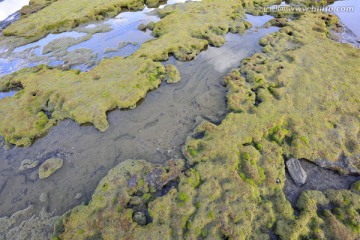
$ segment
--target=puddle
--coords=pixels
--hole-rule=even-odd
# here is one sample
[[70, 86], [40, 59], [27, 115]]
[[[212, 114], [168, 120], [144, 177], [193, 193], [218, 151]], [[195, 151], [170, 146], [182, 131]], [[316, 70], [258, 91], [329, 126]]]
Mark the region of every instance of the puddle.
[[[33, 203], [38, 212], [44, 206], [39, 201], [40, 194], [44, 192], [49, 193], [49, 200], [46, 207], [57, 214], [62, 213], [84, 201], [88, 201], [99, 180], [112, 168], [126, 159], [144, 159], [156, 163], [163, 163], [171, 158], [182, 158], [181, 149], [187, 136], [191, 134], [196, 117], [201, 116], [212, 121], [219, 121], [226, 115], [226, 89], [221, 83], [222, 78], [244, 58], [252, 55], [261, 49], [258, 42], [262, 36], [278, 30], [278, 28], [273, 27], [264, 29], [253, 29], [243, 35], [231, 34], [226, 35], [226, 44], [220, 48], [209, 47], [207, 51], [201, 53], [193, 62], [178, 62], [172, 57], [171, 61], [177, 66], [182, 76], [182, 82], [175, 84], [163, 84], [160, 88], [149, 93], [140, 106], [133, 110], [127, 111], [112, 111], [108, 116], [110, 127], [105, 133], [101, 133], [92, 126], [81, 126], [70, 120], [62, 121], [56, 126], [44, 137], [38, 140], [29, 148], [20, 148], [12, 147], [7, 150], [1, 147], [0, 154], [0, 188], [0, 209], [1, 215], [8, 215]], [[64, 158], [64, 167], [48, 179], [38, 180], [36, 169], [22, 174], [18, 171], [21, 161], [25, 159], [37, 160], [42, 162], [47, 158], [57, 156]], [[77, 193], [82, 193], [82, 198], [76, 199]]]
[[[150, 31], [140, 31], [137, 29], [140, 24], [144, 24], [146, 25], [151, 22], [157, 22], [161, 19], [153, 12], [156, 8], [151, 8], [145, 7], [142, 11], [134, 12], [127, 12], [121, 13], [113, 19], [107, 20], [102, 24], [109, 25], [113, 30], [105, 33], [94, 34], [92, 38], [77, 45], [73, 46], [68, 49], [70, 51], [77, 49], [86, 48], [90, 49], [97, 54], [98, 60], [116, 56], [121, 56], [125, 57], [130, 55], [136, 51], [144, 42], [153, 38]], [[167, 2], [167, 4], [160, 5], [158, 8], [163, 8], [168, 5], [188, 2], [184, 0], [172, 0]], [[114, 51], [107, 51], [107, 49], [111, 49]], [[94, 28], [97, 25], [92, 24]]]
[[36, 42], [25, 45], [14, 49], [13, 53], [17, 53], [22, 52], [28, 49], [32, 48], [36, 49], [35, 54], [40, 55], [42, 55], [43, 48], [52, 41], [56, 40], [57, 39], [69, 37], [75, 38], [79, 38], [84, 36], [87, 34], [85, 33], [81, 33], [73, 31], [74, 32], [66, 32], [58, 34], [50, 34], [44, 38]]
[[[344, 0], [342, 1], [337, 1], [330, 5], [328, 6], [331, 7], [340, 7], [340, 10], [343, 9], [343, 11], [340, 11], [332, 12], [337, 15], [343, 24], [347, 26], [356, 36], [359, 40], [360, 38], [360, 26], [359, 22], [360, 14], [360, 1], [358, 0]], [[353, 7], [353, 11], [345, 11], [346, 7]]]
[[263, 26], [266, 22], [270, 21], [273, 17], [269, 15], [259, 16], [255, 16], [248, 14], [246, 14], [246, 20], [252, 23], [253, 27], [254, 28], [258, 28]]
[[0, 1], [0, 21], [2, 21], [8, 18], [8, 16], [9, 16], [18, 11], [24, 6], [29, 4], [29, 0], [2, 0], [4, 1]]
[[[137, 29], [141, 23], [146, 24], [159, 21], [161, 19], [154, 12], [155, 8], [150, 8], [146, 7], [141, 11], [120, 13], [117, 17], [100, 22], [92, 23], [76, 28], [72, 31], [58, 34], [50, 34], [39, 41], [15, 48], [12, 52], [0, 51], [0, 76], [6, 75], [24, 68], [43, 64], [55, 67], [60, 66], [66, 69], [70, 67], [84, 71], [88, 71], [103, 59], [118, 56], [126, 57], [134, 53], [144, 42], [153, 38], [150, 31], [141, 31]], [[168, 5], [188, 2], [184, 0], [171, 0], [157, 8], [163, 8]], [[78, 57], [81, 53], [81, 57], [76, 59], [65, 59], [71, 54]], [[52, 51], [44, 51], [44, 49], [51, 47], [53, 45]]]
[[15, 95], [17, 91], [10, 91], [6, 92], [0, 92], [0, 99], [2, 99], [6, 97], [11, 97]]

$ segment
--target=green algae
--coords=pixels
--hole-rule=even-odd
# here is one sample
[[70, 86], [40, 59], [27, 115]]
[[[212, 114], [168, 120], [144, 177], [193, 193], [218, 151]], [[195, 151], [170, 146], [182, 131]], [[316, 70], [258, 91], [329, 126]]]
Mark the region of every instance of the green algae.
[[46, 54], [55, 52], [58, 53], [62, 53], [55, 56], [64, 56], [66, 52], [66, 50], [70, 47], [78, 44], [88, 40], [92, 37], [90, 34], [87, 35], [79, 38], [69, 37], [58, 39], [53, 40], [43, 47], [42, 52], [42, 54]]
[[80, 25], [80, 24], [95, 20], [100, 20], [106, 17], [114, 17], [124, 9], [131, 10], [136, 10], [143, 9], [144, 5], [143, 0], [113, 0], [104, 2], [99, 0], [97, 1], [88, 1], [84, 0], [75, 2], [70, 0], [57, 0], [39, 11], [26, 17], [20, 19], [20, 21], [16, 22], [7, 28], [3, 30], [3, 34], [7, 36], [16, 36], [23, 37], [34, 40], [39, 39], [49, 33], [62, 32], [71, 29]]
[[[357, 92], [359, 85], [358, 77], [359, 51], [351, 46], [339, 44], [329, 40], [326, 20], [329, 16], [325, 14], [312, 15], [308, 14], [302, 16], [299, 20], [287, 23], [280, 31], [265, 37], [260, 41], [263, 46], [263, 53], [259, 53], [243, 61], [238, 69], [234, 70], [225, 78], [229, 91], [227, 98], [231, 110], [238, 113], [231, 116], [236, 123], [249, 130], [242, 132], [244, 139], [247, 133], [256, 132], [247, 137], [256, 140], [265, 136], [282, 147], [285, 155], [308, 159], [315, 162], [323, 160], [333, 162], [345, 160], [350, 166], [342, 171], [346, 173], [359, 173], [359, 163], [357, 159], [359, 152], [359, 139], [357, 135], [360, 126], [357, 118], [359, 98]], [[223, 124], [232, 129], [231, 122], [227, 123], [228, 117]]]
[[[165, 239], [270, 239], [269, 233], [274, 233], [281, 239], [358, 239], [360, 235], [360, 182], [354, 183], [350, 190], [303, 191], [295, 205], [300, 214], [295, 217], [294, 210], [282, 191], [285, 180], [284, 156], [294, 156], [314, 161], [321, 159], [336, 162], [342, 152], [349, 158], [359, 153], [358, 149], [348, 150], [346, 143], [350, 139], [357, 143], [359, 104], [357, 92], [359, 88], [358, 75], [359, 53], [357, 49], [331, 41], [327, 36], [327, 27], [322, 14], [305, 14], [297, 20], [288, 23], [280, 32], [269, 35], [262, 40], [264, 52], [243, 61], [238, 69], [233, 71], [224, 79], [229, 89], [228, 100], [230, 112], [219, 126], [206, 121], [200, 122], [193, 133], [202, 133], [200, 138], [189, 137], [183, 149], [190, 169], [177, 171], [177, 184], [163, 195], [143, 198], [152, 221], [141, 227], [132, 220], [132, 210], [127, 207], [130, 196], [120, 203], [120, 213], [116, 214], [107, 203], [111, 197], [134, 193], [143, 194], [143, 190], [135, 187], [143, 184], [128, 185], [140, 177], [147, 179], [148, 169], [156, 166], [143, 161], [128, 161], [116, 167], [100, 182], [90, 203], [72, 210], [61, 219], [64, 229], [55, 235], [61, 239], [87, 239], [92, 236], [108, 239], [156, 239], [160, 235]], [[359, 162], [349, 161], [351, 171], [359, 172]], [[114, 186], [110, 192], [102, 193], [102, 187], [105, 183]], [[100, 193], [102, 197], [102, 202], [96, 200]], [[84, 229], [80, 236], [76, 229]]]
[[23, 18], [27, 17], [27, 16], [39, 11], [44, 8], [48, 6], [58, 0], [30, 0], [28, 5], [24, 6], [20, 11], [22, 19]]
[[[144, 43], [140, 49], [134, 55], [147, 57], [159, 61], [168, 61], [169, 55], [173, 55], [180, 60], [193, 60], [199, 52], [205, 49], [209, 45], [220, 47], [225, 41], [223, 37], [227, 32], [240, 33], [251, 27], [251, 24], [243, 20], [245, 12], [241, 2], [232, 0], [224, 2], [213, 0], [207, 0], [200, 2], [190, 2], [184, 5], [167, 6], [163, 9], [157, 10], [162, 20], [156, 23], [150, 23], [147, 27], [152, 30], [152, 34], [158, 39]], [[263, 3], [270, 3], [276, 1], [263, 1]]]
[[[243, 20], [245, 12], [241, 3], [234, 0], [223, 2], [216, 0], [205, 0], [201, 2], [193, 2], [166, 7], [163, 11], [172, 11], [155, 24], [153, 32], [156, 38], [143, 44], [141, 48], [128, 58], [115, 58], [105, 60], [94, 69], [86, 73], [80, 73], [76, 71], [63, 71], [41, 67], [23, 70], [5, 77], [0, 78], [0, 91], [6, 91], [20, 84], [23, 89], [13, 98], [7, 98], [0, 101], [1, 113], [4, 117], [0, 119], [0, 135], [4, 136], [5, 140], [19, 146], [29, 146], [33, 139], [44, 134], [55, 124], [60, 120], [67, 118], [74, 119], [78, 124], [93, 123], [95, 127], [101, 131], [105, 131], [108, 127], [106, 112], [116, 108], [133, 108], [140, 99], [144, 98], [147, 92], [156, 88], [164, 78], [170, 83], [180, 81], [178, 70], [168, 65], [166, 69], [159, 63], [153, 61], [167, 60], [172, 53], [177, 59], [184, 60], [192, 59], [210, 44], [220, 46], [224, 41], [223, 35], [229, 32], [242, 32], [251, 26]], [[55, 8], [69, 8], [67, 0], [60, 0], [19, 22], [19, 26], [13, 25], [14, 29], [38, 36], [37, 28], [33, 26], [31, 31], [26, 30], [29, 26], [22, 21], [27, 21], [33, 25], [37, 25], [38, 18], [44, 24], [49, 24], [57, 19], [57, 12], [50, 22], [41, 20], [41, 15], [51, 15]], [[74, 52], [65, 59], [67, 63], [64, 70], [68, 70], [70, 64], [82, 63], [86, 57], [91, 59], [91, 53], [82, 50], [78, 52]], [[53, 51], [55, 47], [61, 46], [58, 54], [63, 54], [66, 47], [75, 41], [82, 41], [88, 37], [86, 36], [77, 40], [68, 40], [60, 43], [56, 41], [47, 46], [45, 51]], [[68, 10], [72, 13], [81, 5], [82, 13], [76, 13], [76, 17], [81, 17], [83, 13], [99, 5], [98, 1], [94, 1], [84, 7], [78, 2]], [[113, 0], [100, 7], [104, 12], [110, 5], [111, 10], [114, 3], [129, 4], [129, 0], [117, 1]], [[49, 119], [45, 124], [41, 111], [47, 114]], [[65, 25], [66, 19], [59, 10]], [[263, 1], [264, 5], [275, 1]], [[36, 124], [40, 119], [43, 124]], [[11, 37], [9, 41], [17, 41]], [[54, 28], [59, 31], [63, 28]]]
[[44, 179], [49, 177], [57, 171], [63, 166], [63, 160], [59, 158], [52, 158], [47, 160], [43, 163], [41, 165], [39, 168], [39, 173], [38, 171], [39, 177], [40, 179]]
[[168, 83], [176, 83], [180, 81], [181, 79], [180, 73], [179, 72], [175, 66], [170, 64], [169, 64], [166, 66], [167, 74], [165, 78], [165, 81]]
[[[105, 131], [108, 127], [106, 111], [116, 108], [129, 108], [134, 106], [140, 99], [144, 98], [148, 91], [157, 88], [166, 72], [162, 64], [139, 58], [115, 58], [110, 60], [106, 60], [89, 72], [83, 73], [76, 71], [64, 71], [57, 69], [50, 69], [44, 66], [40, 66], [34, 69], [26, 69], [3, 78], [0, 84], [0, 89], [2, 90], [21, 85], [23, 89], [18, 92], [13, 98], [7, 98], [0, 101], [1, 123], [0, 131], [6, 141], [19, 145], [29, 146], [34, 138], [43, 134], [58, 121], [69, 117], [81, 124], [92, 122], [100, 131]], [[93, 102], [96, 97], [97, 101]]]
[[[101, 181], [100, 186], [95, 192], [93, 196], [93, 200], [88, 204], [91, 208], [84, 206], [79, 206], [70, 213], [66, 214], [58, 225], [57, 229], [61, 232], [60, 239], [66, 238], [87, 239], [96, 235], [100, 235], [105, 239], [113, 239], [132, 238], [139, 239], [148, 235], [154, 237], [161, 231], [167, 232], [164, 227], [159, 226], [156, 233], [148, 233], [140, 230], [144, 227], [132, 221], [136, 206], [130, 204], [132, 198], [137, 196], [152, 195], [163, 188], [168, 183], [178, 178], [184, 165], [184, 161], [170, 161], [167, 166], [155, 165], [142, 160], [129, 160], [111, 170], [107, 176]], [[146, 198], [142, 198], [136, 205], [145, 204], [149, 204], [149, 212], [151, 216], [159, 211], [166, 215], [153, 216], [153, 222], [160, 221], [170, 215], [170, 206], [163, 205], [161, 202], [155, 206], [152, 206], [156, 200], [149, 203]], [[69, 221], [77, 225], [77, 229], [67, 229]], [[174, 196], [174, 191], [170, 190], [166, 195], [166, 199], [169, 195]], [[82, 216], [90, 216], [87, 220], [83, 221]], [[104, 191], [103, 187], [106, 183], [107, 189]], [[138, 231], [140, 233], [132, 235], [134, 231]], [[119, 188], [119, 186], [127, 186], [123, 188]], [[83, 229], [79, 233], [78, 229]], [[102, 217], [98, 218], [99, 213]], [[143, 184], [139, 184], [142, 180]], [[115, 196], [115, 201], [109, 199], [114, 199]], [[149, 223], [146, 226], [153, 224]]]

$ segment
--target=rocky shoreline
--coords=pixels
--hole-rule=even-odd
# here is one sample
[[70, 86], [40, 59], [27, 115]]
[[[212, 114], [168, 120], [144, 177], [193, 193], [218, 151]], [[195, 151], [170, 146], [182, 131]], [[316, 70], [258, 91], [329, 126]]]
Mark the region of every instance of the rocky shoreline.
[[[113, 168], [99, 183], [90, 201], [76, 207], [59, 218], [45, 212], [38, 217], [31, 212], [31, 206], [9, 218], [0, 218], [0, 234], [16, 232], [29, 222], [16, 219], [35, 219], [28, 224], [49, 224], [40, 231], [49, 235], [49, 226], [55, 222], [54, 239], [157, 239], [160, 235], [165, 239], [300, 239], [305, 237], [320, 239], [358, 239], [360, 232], [359, 212], [360, 208], [359, 113], [358, 102], [360, 51], [352, 46], [335, 42], [330, 35], [339, 28], [339, 21], [334, 15], [322, 13], [281, 13], [267, 24], [282, 28], [260, 39], [262, 51], [242, 60], [238, 68], [232, 70], [223, 80], [228, 90], [227, 97], [228, 113], [220, 123], [215, 124], [205, 120], [199, 121], [192, 135], [188, 136], [182, 152], [184, 159], [170, 160], [163, 165], [141, 160], [128, 160]], [[94, 81], [104, 81], [107, 86], [112, 70], [94, 80], [94, 73], [100, 74], [111, 66], [119, 68], [119, 64], [125, 68], [120, 72], [125, 73], [124, 83], [132, 73], [139, 76], [139, 88], [144, 85], [140, 78], [144, 78], [156, 84], [148, 89], [156, 88], [166, 77], [170, 82], [179, 80], [176, 66], [170, 65], [166, 68], [156, 61], [166, 61], [172, 53], [178, 60], [192, 60], [209, 44], [218, 47], [224, 44], [223, 36], [229, 31], [239, 33], [251, 27], [239, 16], [246, 11], [257, 12], [254, 6], [242, 6], [236, 1], [203, 0], [202, 2], [168, 7], [160, 11], [164, 18], [155, 24], [153, 32], [156, 39], [146, 43], [132, 56], [126, 59], [107, 60], [98, 65], [98, 70], [90, 73]], [[5, 90], [20, 84], [24, 87], [22, 95], [17, 98], [15, 104], [23, 107], [17, 112], [6, 115], [5, 110], [16, 100], [8, 98], [0, 101], [6, 123], [14, 122], [12, 131], [2, 128], [0, 132], [6, 134], [6, 140], [19, 145], [29, 145], [34, 137], [45, 133], [56, 121], [72, 116], [78, 123], [93, 122], [98, 129], [105, 131], [108, 125], [105, 115], [83, 118], [87, 108], [94, 110], [92, 105], [67, 95], [66, 80], [74, 77], [77, 84], [82, 82], [76, 77], [84, 74], [41, 67], [25, 70], [0, 79], [0, 86]], [[84, 106], [77, 113], [66, 111], [62, 104], [60, 108], [56, 105], [60, 94], [51, 95], [61, 87], [66, 100], [70, 97], [72, 106]], [[36, 119], [29, 125], [19, 127], [15, 114], [22, 117], [28, 106], [34, 107], [34, 101], [39, 107], [30, 111]], [[194, 31], [194, 25], [186, 21], [196, 16], [200, 21], [209, 16], [215, 20], [208, 25], [200, 27]], [[303, 163], [303, 158], [323, 168], [331, 169], [348, 176], [341, 177], [337, 174]], [[62, 81], [58, 86], [44, 82], [34, 88], [33, 82], [49, 79]], [[127, 71], [128, 64], [141, 66], [141, 72]], [[97, 108], [105, 113], [114, 106], [106, 105]], [[332, 183], [315, 184], [324, 176]], [[173, 32], [180, 32], [183, 41], [176, 41]], [[134, 92], [130, 91], [121, 96], [128, 100]], [[51, 113], [52, 119], [40, 115], [46, 111]], [[47, 195], [40, 195], [40, 202], [47, 202]], [[175, 20], [180, 18], [184, 20], [179, 27]], [[27, 103], [31, 97], [42, 98]], [[24, 162], [25, 169], [34, 163]], [[290, 182], [289, 175], [294, 179], [297, 186]], [[314, 172], [321, 174], [319, 179], [314, 176]], [[13, 224], [20, 224], [20, 228], [13, 228]], [[73, 89], [74, 82], [70, 80], [69, 85]], [[140, 100], [136, 98], [127, 105]], [[12, 235], [3, 235], [11, 240]], [[45, 110], [41, 106], [47, 101]]]

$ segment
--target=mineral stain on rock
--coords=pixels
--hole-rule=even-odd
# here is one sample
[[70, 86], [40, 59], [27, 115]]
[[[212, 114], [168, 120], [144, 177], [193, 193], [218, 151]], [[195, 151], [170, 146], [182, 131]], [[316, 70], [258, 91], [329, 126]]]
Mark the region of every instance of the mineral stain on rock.
[[63, 159], [57, 158], [52, 158], [45, 161], [45, 162], [40, 165], [38, 174], [40, 179], [44, 179], [49, 177], [57, 171], [63, 166]]

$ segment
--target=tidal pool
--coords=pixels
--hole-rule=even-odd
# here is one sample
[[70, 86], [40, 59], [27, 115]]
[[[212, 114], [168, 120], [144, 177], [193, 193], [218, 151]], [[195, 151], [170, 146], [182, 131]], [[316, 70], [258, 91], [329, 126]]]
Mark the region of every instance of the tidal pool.
[[[12, 214], [32, 203], [38, 211], [45, 205], [39, 202], [39, 196], [44, 192], [49, 194], [49, 199], [46, 203], [46, 209], [57, 214], [61, 214], [82, 202], [87, 201], [101, 178], [112, 168], [126, 159], [145, 159], [151, 162], [163, 163], [169, 159], [182, 157], [181, 148], [187, 136], [191, 134], [195, 119], [199, 116], [214, 122], [220, 121], [226, 113], [225, 88], [222, 84], [222, 78], [244, 58], [250, 56], [261, 49], [258, 42], [262, 36], [278, 30], [274, 27], [248, 30], [244, 35], [232, 34], [226, 35], [226, 44], [220, 48], [210, 47], [191, 62], [180, 62], [173, 59], [168, 60], [177, 66], [182, 76], [181, 82], [177, 84], [164, 84], [158, 89], [149, 93], [140, 106], [133, 110], [127, 111], [118, 110], [111, 112], [108, 116], [110, 127], [105, 133], [101, 133], [92, 126], [81, 126], [70, 120], [64, 121], [54, 128], [44, 137], [36, 141], [30, 148], [5, 147], [0, 150], [0, 191], [0, 211], [2, 216]], [[18, 170], [22, 160], [27, 159], [35, 160], [42, 162], [53, 156], [64, 158], [64, 167], [48, 179], [38, 180], [37, 169], [22, 173]], [[81, 198], [74, 198], [79, 193], [83, 194]], [[269, 19], [263, 17], [264, 23]]]
[[7, 92], [0, 92], [0, 99], [2, 99], [6, 97], [11, 97], [15, 95], [16, 91], [11, 91]]
[[[44, 208], [49, 212], [59, 215], [82, 202], [88, 202], [100, 179], [106, 175], [110, 169], [126, 159], [145, 159], [154, 163], [162, 163], [172, 158], [182, 158], [181, 149], [187, 136], [191, 134], [193, 126], [198, 116], [213, 122], [220, 122], [226, 113], [226, 89], [221, 83], [222, 78], [243, 59], [262, 49], [258, 44], [261, 37], [278, 30], [278, 28], [260, 28], [264, 23], [272, 18], [268, 16], [256, 17], [248, 15], [248, 19], [255, 27], [242, 35], [229, 33], [226, 37], [226, 44], [220, 48], [210, 47], [191, 62], [180, 62], [172, 58], [167, 62], [175, 64], [181, 73], [182, 79], [180, 83], [170, 85], [163, 83], [160, 88], [148, 94], [145, 99], [136, 109], [127, 111], [113, 110], [108, 116], [110, 127], [105, 133], [101, 133], [92, 126], [81, 126], [70, 120], [62, 121], [45, 136], [37, 141], [29, 148], [6, 147], [4, 143], [0, 141], [0, 171], [0, 217], [8, 216], [32, 204], [38, 213]], [[67, 49], [71, 51], [83, 48], [91, 49], [99, 59], [116, 55], [129, 56], [141, 42], [151, 38], [150, 33], [137, 30], [137, 26], [144, 21], [156, 21], [157, 17], [148, 13], [146, 8], [143, 12], [123, 14], [107, 22], [112, 27], [110, 31], [93, 35], [90, 39]], [[64, 166], [48, 179], [39, 180], [37, 168], [23, 172], [19, 171], [21, 161], [28, 159], [43, 162], [50, 157], [61, 157], [64, 161]], [[31, 51], [35, 49], [34, 54], [42, 54], [42, 48], [55, 39], [51, 34], [48, 41], [22, 47], [18, 52]], [[285, 191], [292, 200], [302, 189], [297, 189], [288, 182]], [[115, 51], [105, 52], [106, 48], [116, 48], [120, 42], [133, 41], [137, 44], [128, 45]], [[347, 188], [349, 182], [354, 180], [351, 178], [339, 181], [337, 188]], [[315, 176], [321, 171], [311, 165], [304, 167]], [[311, 182], [303, 189], [317, 189], [316, 182]], [[43, 192], [48, 195], [48, 201], [42, 202], [39, 198]], [[49, 62], [55, 66], [63, 63], [55, 58]], [[16, 71], [14, 67], [8, 71]], [[184, 1], [169, 1], [169, 3]], [[327, 173], [330, 179], [332, 173]], [[146, 19], [138, 16], [143, 15]], [[319, 187], [325, 188], [324, 184]]]
[[[44, 64], [55, 67], [67, 65], [69, 67], [83, 71], [88, 71], [105, 58], [109, 58], [117, 56], [127, 57], [136, 51], [144, 42], [153, 38], [150, 31], [141, 31], [137, 29], [140, 24], [146, 24], [159, 21], [160, 19], [154, 11], [158, 8], [150, 8], [146, 7], [141, 11], [120, 13], [117, 17], [100, 22], [87, 24], [79, 27], [70, 32], [66, 32], [58, 34], [50, 34], [36, 42], [27, 44], [16, 48], [10, 52], [4, 51], [0, 52], [0, 76], [9, 74], [24, 68]], [[51, 46], [53, 44], [58, 44], [59, 40], [63, 40], [69, 44], [62, 46], [63, 48], [60, 53], [56, 51], [44, 52], [44, 48]], [[172, 0], [158, 7], [159, 8], [164, 8], [164, 6], [187, 2], [183, 0]], [[66, 58], [70, 53], [81, 58], [76, 61], [72, 62]]]

